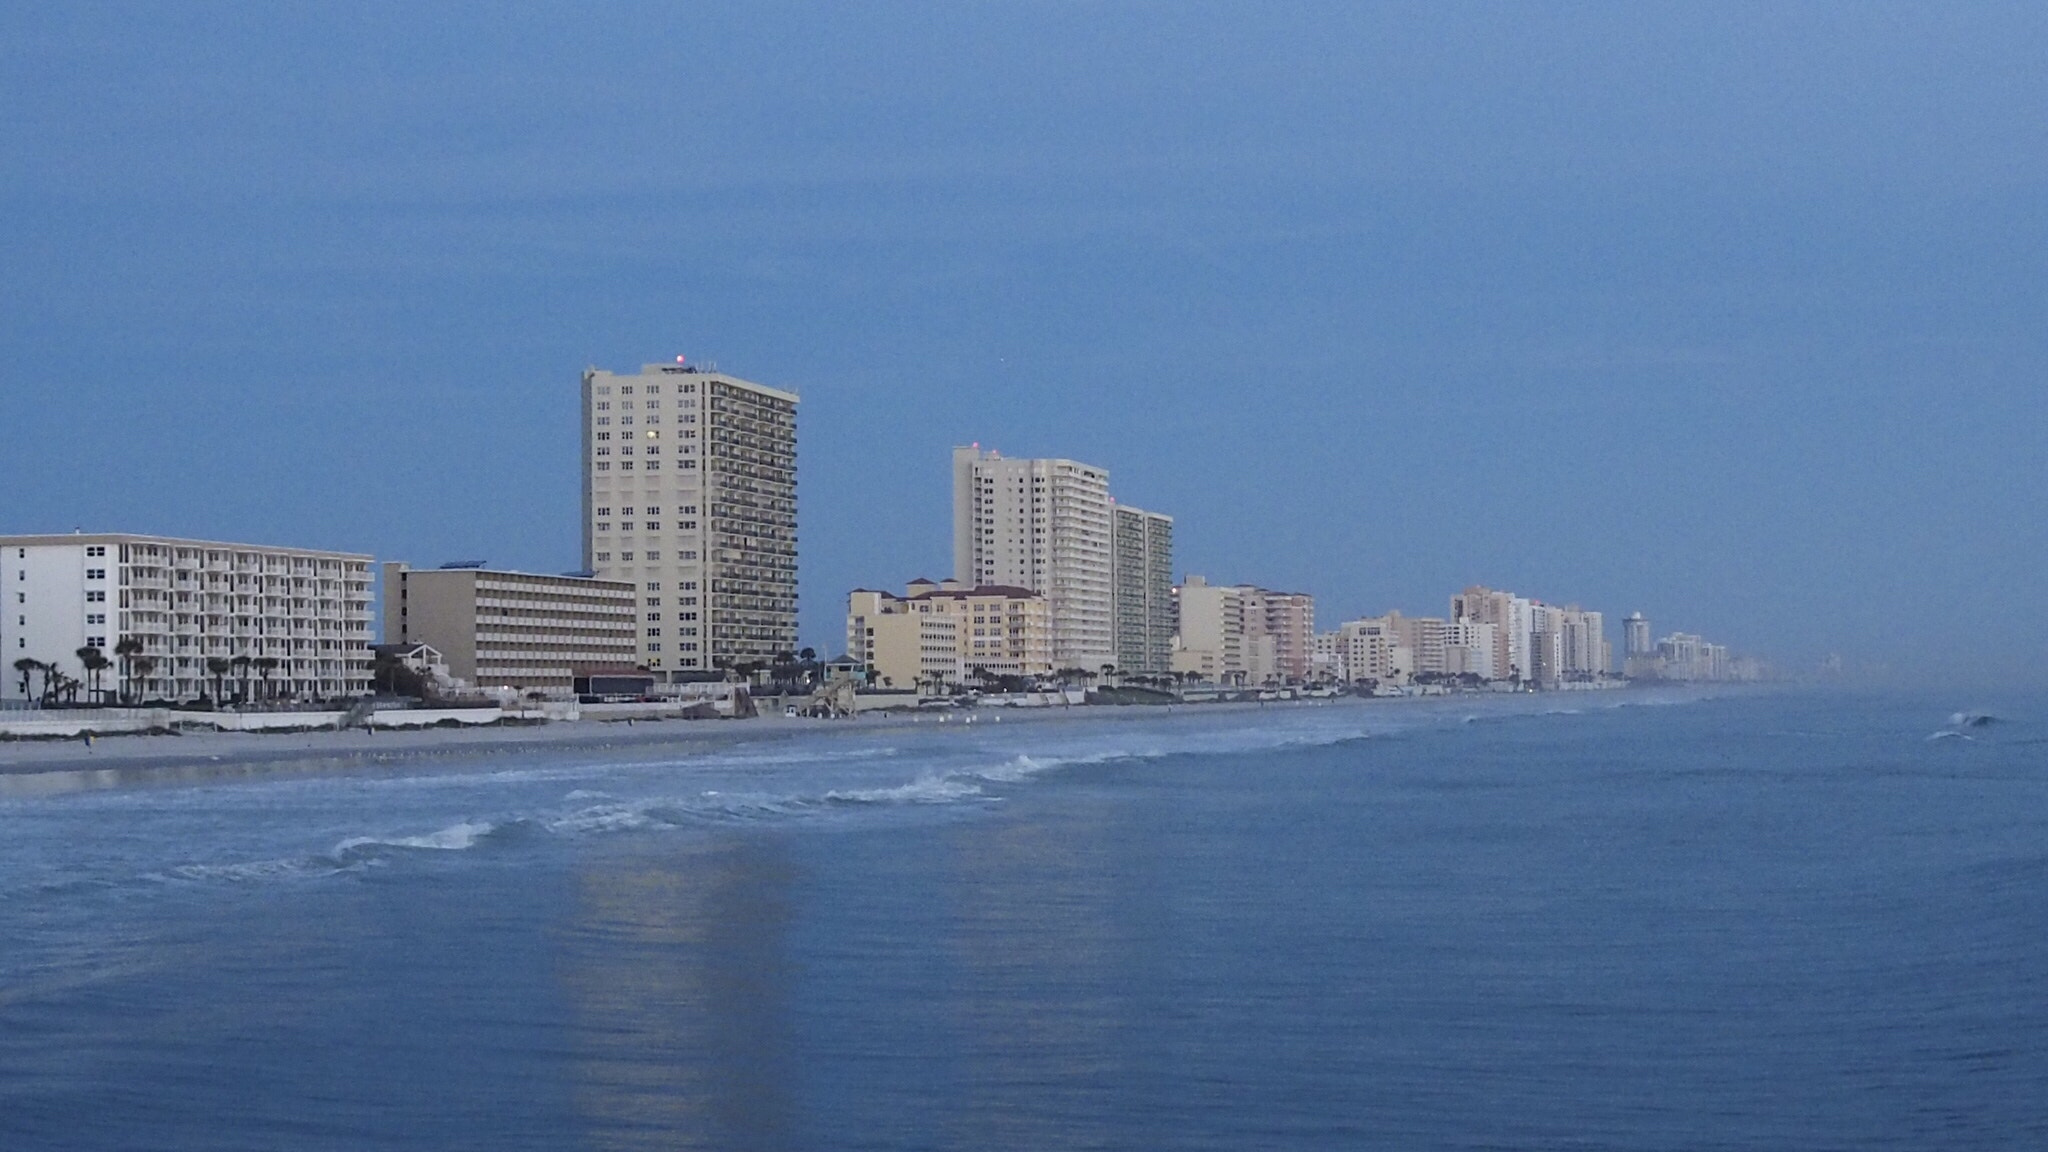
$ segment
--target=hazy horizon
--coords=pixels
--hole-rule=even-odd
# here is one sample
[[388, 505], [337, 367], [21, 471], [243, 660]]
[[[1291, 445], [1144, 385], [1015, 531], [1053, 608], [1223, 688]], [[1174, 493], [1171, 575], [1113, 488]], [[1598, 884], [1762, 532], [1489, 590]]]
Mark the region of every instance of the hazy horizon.
[[1177, 517], [1177, 572], [1314, 593], [1320, 624], [1391, 609], [1436, 616], [1472, 582], [1605, 611], [1614, 642], [1629, 611], [1804, 672], [1830, 651], [1856, 666], [2040, 678], [2048, 621], [2010, 610], [2048, 571], [2044, 231], [2048, 231], [2048, 10], [2016, 5], [1294, 6], [1189, 9], [1168, 4], [832, 8], [757, 3], [570, 9], [365, 5], [325, 12], [109, 4], [1, 14], [0, 336], [8, 353], [0, 403], [9, 490], [0, 532], [131, 531], [349, 549], [425, 566], [460, 557], [549, 572], [579, 565], [578, 376], [686, 355], [800, 394], [802, 644], [838, 650], [847, 589], [949, 574], [949, 448], [966, 442], [1102, 465], [1118, 499]]

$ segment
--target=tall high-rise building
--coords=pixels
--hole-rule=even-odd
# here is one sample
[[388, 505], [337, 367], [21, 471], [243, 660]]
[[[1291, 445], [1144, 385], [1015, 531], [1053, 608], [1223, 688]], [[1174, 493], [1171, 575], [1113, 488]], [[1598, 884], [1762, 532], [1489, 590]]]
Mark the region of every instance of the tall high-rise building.
[[1107, 471], [1068, 459], [1005, 458], [972, 445], [953, 449], [954, 576], [963, 586], [1010, 585], [1037, 592], [1049, 601], [1053, 655], [1055, 666], [1093, 671], [1117, 661], [1114, 615], [1113, 521]]
[[1639, 612], [1632, 612], [1624, 621], [1625, 657], [1632, 658], [1655, 655], [1655, 648], [1652, 639], [1650, 622]]
[[1120, 505], [1113, 507], [1112, 585], [1116, 666], [1124, 673], [1164, 673], [1171, 670], [1172, 642], [1175, 626], [1172, 575], [1173, 519], [1169, 516]]
[[1494, 674], [1499, 679], [1533, 679], [1533, 661], [1531, 649], [1532, 601], [1509, 592], [1493, 590], [1482, 586], [1473, 586], [1451, 597], [1450, 619], [1454, 622], [1467, 620], [1495, 625]]
[[638, 592], [638, 656], [643, 666], [667, 679], [686, 679], [794, 651], [797, 640], [796, 394], [680, 363], [646, 365], [636, 376], [591, 369], [583, 374], [584, 564], [598, 578], [632, 583]]

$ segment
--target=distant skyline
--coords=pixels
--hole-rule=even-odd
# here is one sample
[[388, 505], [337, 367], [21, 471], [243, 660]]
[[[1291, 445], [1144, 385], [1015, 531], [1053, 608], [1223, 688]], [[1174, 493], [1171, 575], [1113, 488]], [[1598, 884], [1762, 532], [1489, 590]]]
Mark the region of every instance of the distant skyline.
[[1851, 663], [2041, 676], [2048, 620], [2026, 609], [2048, 570], [2048, 116], [2048, 11], [2029, 4], [1056, 6], [360, 6], [333, 11], [113, 4], [0, 12], [0, 478], [0, 532], [131, 531], [360, 551], [426, 566], [461, 557], [550, 572], [579, 566], [578, 379], [586, 366], [625, 370], [680, 354], [800, 395], [802, 644], [837, 648], [848, 589], [949, 573], [949, 449], [967, 443], [1100, 465], [1122, 500], [1175, 516], [1178, 572], [1314, 593], [1322, 623], [1389, 610], [1437, 614], [1473, 582], [1654, 621], [1803, 669], [1834, 651]]

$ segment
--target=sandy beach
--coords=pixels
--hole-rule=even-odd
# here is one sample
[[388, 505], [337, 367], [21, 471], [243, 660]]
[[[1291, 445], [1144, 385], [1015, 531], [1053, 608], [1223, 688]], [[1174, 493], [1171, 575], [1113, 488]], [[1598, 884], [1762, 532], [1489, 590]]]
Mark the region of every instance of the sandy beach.
[[[400, 767], [557, 751], [654, 756], [682, 754], [830, 732], [857, 732], [942, 722], [939, 715], [899, 713], [833, 720], [767, 715], [737, 720], [582, 721], [456, 729], [362, 730], [273, 733], [209, 732], [174, 735], [99, 736], [90, 746], [78, 739], [0, 741], [0, 795], [19, 795], [159, 783], [188, 783], [259, 774]], [[1171, 709], [1094, 707], [943, 713], [945, 724], [1091, 722], [1274, 707], [1371, 706], [1368, 700], [1178, 706]]]

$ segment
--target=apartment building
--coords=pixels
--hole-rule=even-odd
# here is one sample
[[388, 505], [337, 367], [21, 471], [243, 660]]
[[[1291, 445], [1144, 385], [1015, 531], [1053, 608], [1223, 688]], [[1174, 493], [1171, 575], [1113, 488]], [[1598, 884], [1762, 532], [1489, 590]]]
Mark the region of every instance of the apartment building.
[[1172, 659], [1172, 671], [1219, 683], [1242, 683], [1250, 679], [1251, 670], [1246, 647], [1246, 613], [1242, 587], [1210, 585], [1202, 575], [1188, 575], [1175, 591], [1178, 632]]
[[1164, 673], [1170, 671], [1175, 627], [1172, 574], [1173, 518], [1118, 504], [1113, 509], [1112, 585], [1116, 668], [1125, 673]]
[[1449, 621], [1444, 628], [1444, 672], [1456, 676], [1472, 675], [1484, 681], [1501, 678], [1495, 661], [1498, 648], [1497, 625], [1468, 619]]
[[550, 575], [489, 569], [479, 564], [460, 563], [416, 571], [404, 563], [388, 562], [383, 567], [383, 630], [385, 645], [429, 644], [445, 661], [449, 676], [482, 689], [509, 688], [520, 692], [571, 693], [575, 677], [593, 672], [634, 668], [639, 654], [638, 590], [630, 583], [575, 575]]
[[[0, 648], [5, 654], [0, 696], [17, 699], [41, 696], [48, 673], [16, 671], [16, 661], [32, 660], [81, 685], [79, 700], [336, 699], [369, 691], [370, 560], [369, 555], [125, 534], [0, 536], [0, 559], [4, 559], [5, 615], [0, 620]], [[77, 653], [87, 648], [109, 664], [95, 670]]]
[[946, 684], [969, 684], [978, 674], [1035, 677], [1055, 672], [1050, 607], [1045, 597], [1019, 586], [987, 585], [970, 588], [955, 580], [912, 580], [903, 596], [863, 589], [849, 595], [848, 653], [878, 669], [878, 674], [900, 688], [941, 673]]
[[1052, 659], [1057, 667], [1094, 671], [1116, 662], [1112, 504], [1105, 470], [1064, 458], [1007, 458], [977, 445], [953, 449], [954, 578], [964, 587], [1011, 586], [1036, 592], [1047, 600], [1052, 628]]
[[909, 688], [935, 684], [942, 687], [962, 683], [966, 674], [959, 641], [961, 615], [948, 611], [935, 612], [887, 592], [856, 588], [848, 598], [847, 653], [873, 670], [875, 683], [880, 687]]
[[1381, 617], [1363, 618], [1345, 622], [1338, 629], [1340, 651], [1347, 678], [1352, 682], [1372, 681], [1381, 684], [1403, 684], [1411, 678], [1415, 670], [1414, 651], [1403, 643], [1398, 612]]
[[1495, 625], [1495, 651], [1493, 661], [1497, 679], [1526, 679], [1531, 677], [1531, 658], [1530, 647], [1532, 602], [1526, 598], [1480, 586], [1473, 586], [1451, 597], [1450, 621], [1471, 621]]
[[797, 638], [796, 394], [680, 362], [647, 365], [635, 376], [591, 368], [583, 374], [584, 567], [601, 579], [632, 584], [638, 596], [636, 662], [665, 679], [703, 678], [745, 661], [765, 660], [796, 650]]

